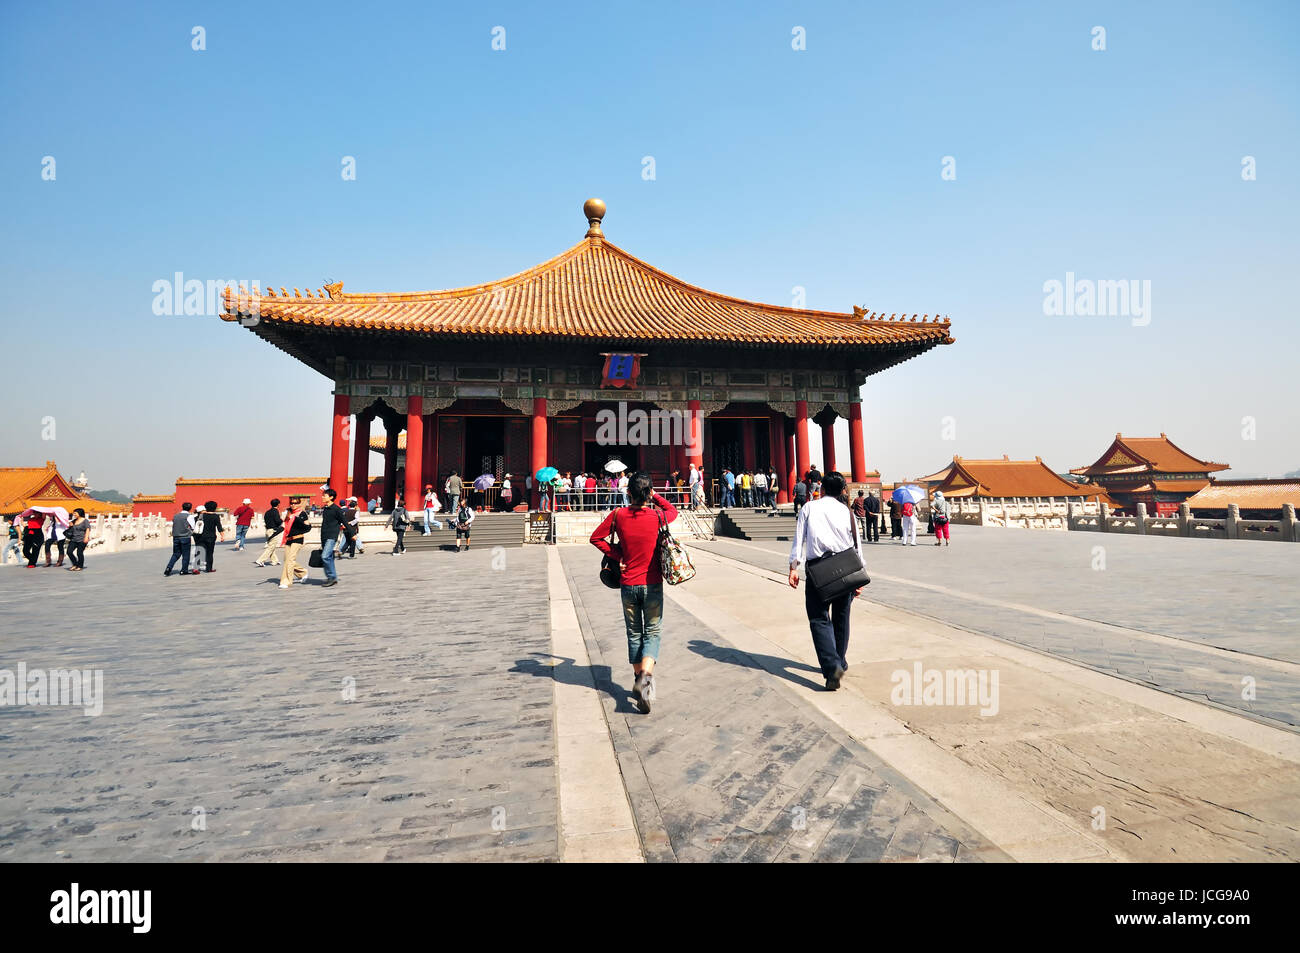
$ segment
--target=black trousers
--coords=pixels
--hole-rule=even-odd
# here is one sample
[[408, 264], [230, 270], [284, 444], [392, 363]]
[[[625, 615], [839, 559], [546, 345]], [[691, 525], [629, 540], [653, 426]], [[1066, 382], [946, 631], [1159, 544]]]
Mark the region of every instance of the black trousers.
[[47, 562], [51, 557], [51, 549], [57, 545], [59, 556], [59, 561], [62, 562], [65, 556], [65, 539], [55, 539], [53, 537], [44, 541], [44, 549]]
[[198, 545], [202, 550], [206, 564], [205, 571], [213, 571], [214, 567], [213, 559], [215, 546], [215, 540], [208, 540], [202, 539], [198, 541]]
[[867, 513], [867, 536], [869, 542], [878, 542], [879, 538], [879, 530], [880, 518], [879, 514], [875, 514]]
[[67, 546], [69, 559], [74, 567], [80, 568], [84, 568], [84, 554], [86, 546], [86, 542], [68, 542]]
[[891, 517], [891, 538], [902, 538], [902, 528], [901, 517]]
[[401, 552], [405, 552], [406, 548], [404, 542], [405, 529], [395, 529], [396, 541], [393, 551], [394, 554]]
[[806, 612], [816, 653], [824, 677], [830, 677], [836, 667], [847, 669], [848, 665], [846, 657], [849, 640], [850, 611], [854, 596], [852, 591], [828, 603], [823, 601], [814, 586], [805, 579], [805, 592]]
[[40, 554], [41, 547], [44, 540], [44, 536], [42, 530], [26, 530], [23, 537], [23, 555], [27, 560], [28, 566], [35, 566]]

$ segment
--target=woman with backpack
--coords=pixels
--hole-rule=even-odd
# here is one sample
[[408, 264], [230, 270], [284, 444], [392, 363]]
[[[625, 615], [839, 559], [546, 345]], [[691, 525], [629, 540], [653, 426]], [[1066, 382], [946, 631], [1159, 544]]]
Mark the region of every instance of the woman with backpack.
[[404, 542], [404, 535], [410, 524], [409, 516], [400, 498], [392, 510], [388, 521], [384, 525], [385, 529], [392, 527], [396, 535], [396, 541], [391, 555], [405, 554], [406, 549]]
[[453, 524], [456, 534], [456, 552], [461, 552], [461, 540], [463, 537], [466, 551], [470, 544], [470, 527], [475, 518], [474, 510], [467, 498], [463, 497], [453, 519]]
[[947, 545], [949, 540], [950, 504], [944, 497], [941, 490], [935, 490], [931, 510], [931, 515], [934, 527], [933, 532], [936, 538], [935, 546]]
[[909, 500], [904, 502], [901, 507], [902, 525], [902, 544], [916, 546], [916, 527], [915, 504]]
[[199, 510], [200, 516], [196, 518], [196, 528], [195, 539], [206, 563], [204, 571], [208, 573], [214, 572], [214, 551], [218, 536], [224, 543], [224, 528], [217, 513], [218, 505], [216, 501], [210, 499]]
[[628, 486], [630, 506], [613, 509], [592, 534], [589, 541], [619, 566], [621, 599], [629, 653], [634, 675], [632, 694], [641, 713], [648, 714], [655, 696], [653, 673], [660, 650], [663, 604], [663, 577], [658, 554], [660, 528], [676, 519], [677, 511], [672, 503], [653, 491], [651, 476], [645, 472], [637, 472], [630, 478]]

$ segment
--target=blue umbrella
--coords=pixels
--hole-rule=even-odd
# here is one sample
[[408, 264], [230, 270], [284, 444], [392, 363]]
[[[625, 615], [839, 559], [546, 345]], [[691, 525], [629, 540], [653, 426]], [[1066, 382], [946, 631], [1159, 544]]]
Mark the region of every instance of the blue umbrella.
[[553, 480], [558, 476], [558, 470], [552, 466], [547, 466], [540, 469], [536, 472], [535, 477], [540, 483], [548, 483]]
[[892, 499], [900, 503], [910, 502], [914, 504], [926, 499], [926, 492], [916, 485], [912, 484], [895, 488], [892, 492]]

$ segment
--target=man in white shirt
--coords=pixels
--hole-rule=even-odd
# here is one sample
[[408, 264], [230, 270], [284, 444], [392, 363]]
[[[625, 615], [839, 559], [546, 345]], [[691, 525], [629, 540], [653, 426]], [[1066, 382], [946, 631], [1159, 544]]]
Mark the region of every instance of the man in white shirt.
[[[853, 547], [862, 555], [861, 541], [856, 532], [856, 519], [840, 498], [845, 486], [842, 474], [830, 473], [823, 478], [821, 497], [808, 502], [800, 509], [790, 555], [789, 585], [797, 590], [800, 580], [800, 570], [806, 563]], [[805, 590], [806, 611], [815, 648], [828, 691], [836, 691], [848, 666], [846, 655], [849, 638], [849, 624], [852, 601], [860, 594], [861, 588], [828, 602], [824, 601], [810, 581]]]
[[767, 476], [763, 469], [760, 468], [755, 470], [753, 477], [753, 485], [755, 496], [755, 505], [762, 507], [766, 507], [770, 505], [768, 497], [768, 485]]

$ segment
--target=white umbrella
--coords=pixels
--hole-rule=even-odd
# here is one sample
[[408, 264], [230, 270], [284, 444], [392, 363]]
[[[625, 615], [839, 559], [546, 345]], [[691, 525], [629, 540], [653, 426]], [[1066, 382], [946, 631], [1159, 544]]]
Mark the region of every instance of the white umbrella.
[[70, 516], [68, 511], [63, 507], [33, 506], [22, 512], [19, 518], [25, 517], [33, 513], [38, 513], [46, 515], [52, 515], [59, 524], [65, 526], [70, 524]]
[[610, 473], [620, 473], [627, 469], [627, 465], [618, 460], [611, 460], [605, 465], [604, 469]]

